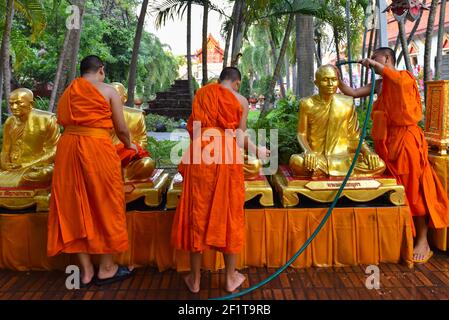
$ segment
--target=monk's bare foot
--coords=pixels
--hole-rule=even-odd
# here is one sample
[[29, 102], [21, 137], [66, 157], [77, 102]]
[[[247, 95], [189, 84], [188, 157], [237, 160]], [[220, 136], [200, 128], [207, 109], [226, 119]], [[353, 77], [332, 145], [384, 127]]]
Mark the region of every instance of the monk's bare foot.
[[427, 258], [430, 252], [430, 248], [428, 242], [426, 241], [421, 241], [417, 242], [414, 248], [413, 256], [413, 260], [416, 261], [421, 261]]
[[225, 286], [226, 291], [233, 293], [231, 292], [233, 292], [243, 284], [246, 279], [246, 277], [242, 274], [237, 271], [235, 271], [234, 275], [230, 276], [227, 276], [226, 287]]
[[112, 278], [117, 272], [119, 266], [116, 264], [109, 266], [100, 266], [98, 273], [98, 279], [105, 279]]
[[200, 282], [198, 279], [196, 282], [192, 274], [189, 274], [184, 277], [184, 280], [190, 292], [194, 293], [195, 294], [199, 292], [200, 290]]
[[95, 273], [93, 265], [90, 266], [90, 267], [85, 270], [82, 271], [82, 273], [81, 280], [82, 284], [89, 284], [92, 280], [94, 276]]

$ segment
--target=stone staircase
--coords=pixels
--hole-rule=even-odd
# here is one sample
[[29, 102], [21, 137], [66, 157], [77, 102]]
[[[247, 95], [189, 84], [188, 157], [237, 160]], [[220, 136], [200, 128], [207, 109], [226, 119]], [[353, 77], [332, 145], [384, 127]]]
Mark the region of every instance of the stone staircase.
[[176, 80], [175, 82], [169, 90], [165, 92], [160, 92], [156, 94], [156, 99], [150, 102], [146, 113], [158, 114], [174, 118], [177, 120], [182, 119], [187, 120], [191, 113], [191, 106], [192, 102], [189, 93], [188, 80]]

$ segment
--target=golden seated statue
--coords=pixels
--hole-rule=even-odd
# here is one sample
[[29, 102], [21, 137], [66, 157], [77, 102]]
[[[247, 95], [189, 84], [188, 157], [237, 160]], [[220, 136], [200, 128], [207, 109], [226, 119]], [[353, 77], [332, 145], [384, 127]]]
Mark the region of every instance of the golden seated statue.
[[48, 207], [48, 203], [50, 191], [54, 160], [56, 152], [56, 146], [60, 136], [60, 132], [56, 117], [52, 113], [34, 109], [34, 97], [32, 91], [23, 88], [12, 91], [9, 102], [12, 115], [6, 121], [3, 128], [3, 142], [1, 154], [0, 177], [0, 206], [10, 209], [22, 209], [37, 205], [37, 211], [45, 211]]
[[245, 180], [245, 201], [248, 201], [260, 196], [259, 201], [260, 204], [265, 207], [272, 206], [274, 205], [273, 194], [272, 188], [267, 179], [266, 176], [260, 174], [263, 165], [261, 160], [251, 156], [245, 155], [244, 159], [244, 163], [243, 167]]
[[[359, 124], [353, 98], [336, 93], [339, 79], [335, 67], [326, 64], [318, 69], [315, 76], [315, 84], [320, 92], [315, 95], [301, 99], [299, 103], [299, 110], [297, 136], [300, 147], [305, 151], [301, 154], [296, 154], [291, 156], [289, 165], [290, 171], [287, 175], [284, 170], [280, 170], [274, 178], [275, 184], [281, 195], [284, 206], [293, 206], [299, 203], [298, 194], [302, 194], [317, 201], [324, 202], [331, 202], [335, 193], [334, 186], [338, 186], [338, 179], [342, 180], [347, 173], [351, 164], [360, 139]], [[387, 167], [376, 153], [369, 148], [367, 144], [363, 143], [360, 155], [352, 173], [352, 179], [359, 179], [357, 183], [351, 182], [343, 194], [355, 201], [366, 202], [370, 201], [389, 191], [403, 192], [403, 187], [397, 186], [394, 179], [389, 178], [382, 182], [381, 176]], [[403, 194], [394, 194], [392, 202], [396, 204], [403, 204]], [[357, 190], [348, 190], [354, 185]], [[387, 189], [383, 189], [382, 185], [389, 185]], [[317, 183], [318, 179], [324, 183]]]
[[[155, 169], [156, 165], [155, 161], [150, 157], [145, 157], [130, 162], [123, 170], [123, 174], [125, 182], [126, 199], [127, 203], [131, 202], [141, 197], [145, 196], [145, 204], [149, 206], [155, 207], [159, 206], [162, 201], [162, 194], [166, 191], [168, 184], [168, 174], [162, 169]], [[125, 120], [128, 126], [132, 142], [138, 145], [144, 149], [148, 147], [147, 133], [145, 121], [145, 117], [142, 110], [124, 106], [128, 99], [126, 88], [121, 83], [115, 82], [111, 84], [117, 91], [121, 97], [124, 108], [124, 114]], [[114, 144], [122, 143], [114, 132], [112, 138]]]

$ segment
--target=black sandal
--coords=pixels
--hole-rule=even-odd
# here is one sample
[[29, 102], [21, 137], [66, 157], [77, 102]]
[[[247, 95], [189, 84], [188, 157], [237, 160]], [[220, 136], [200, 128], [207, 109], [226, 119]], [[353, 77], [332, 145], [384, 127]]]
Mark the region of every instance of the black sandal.
[[134, 274], [134, 270], [129, 270], [129, 268], [124, 266], [119, 265], [117, 271], [113, 277], [108, 278], [104, 279], [96, 278], [95, 283], [98, 286], [106, 285], [122, 281], [127, 279], [133, 276]]
[[80, 278], [80, 288], [86, 288], [92, 285], [95, 281], [95, 275], [94, 275], [91, 280], [87, 283], [83, 283], [81, 277]]
[[86, 288], [92, 285], [96, 280], [96, 272], [97, 274], [95, 267], [94, 268], [94, 274], [90, 281], [87, 283], [83, 283], [82, 281], [82, 277], [80, 273], [80, 276], [79, 281], [80, 285], [80, 289], [82, 288]]

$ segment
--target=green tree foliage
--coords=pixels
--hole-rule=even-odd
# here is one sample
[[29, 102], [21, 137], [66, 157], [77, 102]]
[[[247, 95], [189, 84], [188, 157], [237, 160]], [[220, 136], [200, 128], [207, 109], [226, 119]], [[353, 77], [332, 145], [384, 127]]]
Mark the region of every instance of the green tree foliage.
[[[266, 129], [267, 135], [270, 131], [270, 129], [278, 129], [278, 139], [279, 161], [280, 164], [288, 164], [291, 155], [293, 154], [300, 153], [300, 147], [296, 137], [297, 133], [298, 114], [299, 104], [294, 96], [289, 96], [291, 97], [279, 101], [276, 108], [272, 109], [265, 113], [259, 119], [252, 127], [254, 129]], [[270, 136], [267, 140], [267, 146], [270, 142]]]
[[240, 94], [244, 96], [245, 97], [249, 97], [251, 94], [250, 89], [250, 85], [249, 83], [250, 81], [248, 76], [244, 75], [242, 78], [242, 82], [240, 88]]
[[[40, 0], [44, 8], [40, 13], [36, 10], [27, 16], [19, 11], [14, 20], [11, 38], [11, 48], [13, 59], [13, 78], [19, 85], [33, 89], [40, 83], [49, 83], [53, 81], [56, 70], [61, 47], [63, 43], [66, 29], [65, 25], [67, 16], [66, 9], [70, 2], [64, 0]], [[88, 0], [85, 13], [80, 46], [79, 59], [90, 54], [96, 54], [103, 58], [106, 64], [107, 81], [118, 81], [127, 85], [128, 70], [131, 58], [134, 34], [137, 22], [135, 13], [139, 1], [135, 0]], [[138, 69], [137, 92], [139, 97], [147, 100], [153, 98], [156, 92], [166, 90], [177, 77], [178, 61], [169, 51], [168, 47], [162, 44], [158, 38], [152, 34], [144, 32], [141, 45]], [[3, 3], [0, 7], [0, 19], [4, 19], [5, 9]], [[23, 0], [19, 3], [32, 3], [40, 1]]]
[[171, 53], [168, 46], [162, 44], [158, 38], [152, 34], [144, 33], [142, 39], [140, 50], [137, 87], [137, 94], [147, 100], [153, 98], [156, 92], [163, 91], [169, 88], [177, 76], [178, 63], [176, 58]]
[[261, 95], [265, 96], [267, 92], [269, 89], [270, 82], [271, 80], [271, 76], [266, 75], [268, 76], [263, 76], [261, 79], [257, 80], [254, 81], [253, 88], [254, 93], [259, 96], [260, 95]]

